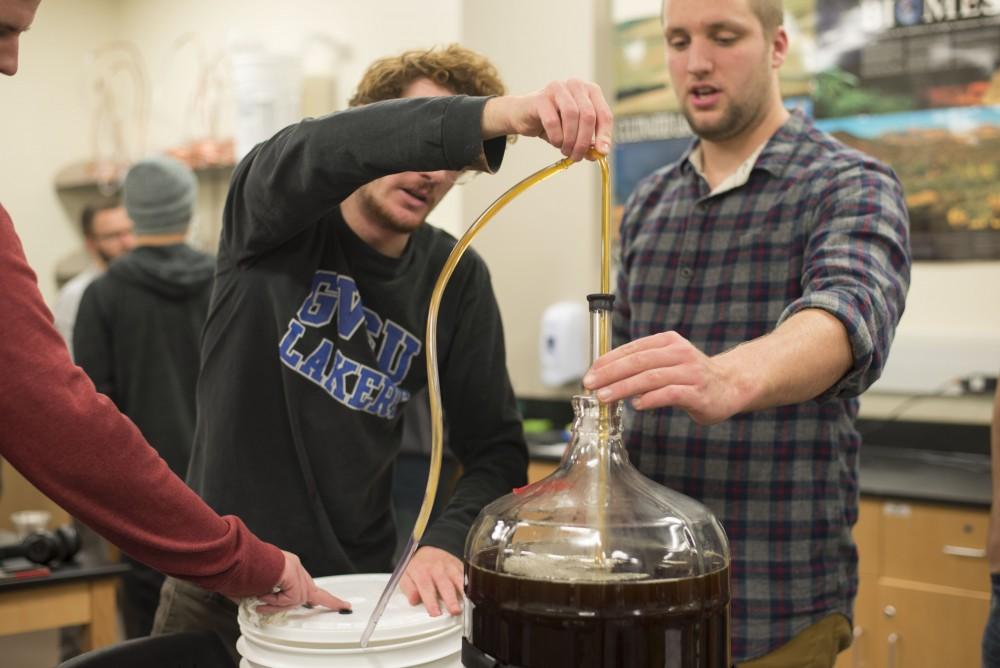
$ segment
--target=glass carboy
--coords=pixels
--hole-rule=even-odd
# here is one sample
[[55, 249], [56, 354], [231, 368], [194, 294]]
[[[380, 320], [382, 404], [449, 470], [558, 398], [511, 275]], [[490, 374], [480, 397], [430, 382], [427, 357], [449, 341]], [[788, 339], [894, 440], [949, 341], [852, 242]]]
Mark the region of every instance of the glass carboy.
[[470, 531], [466, 544], [463, 664], [469, 668], [595, 668], [630, 667], [725, 668], [729, 667], [729, 548], [722, 526], [701, 503], [646, 479], [629, 462], [621, 437], [622, 404], [603, 406], [592, 396], [573, 397], [575, 417], [571, 440], [558, 469], [544, 479], [501, 498], [484, 508]]

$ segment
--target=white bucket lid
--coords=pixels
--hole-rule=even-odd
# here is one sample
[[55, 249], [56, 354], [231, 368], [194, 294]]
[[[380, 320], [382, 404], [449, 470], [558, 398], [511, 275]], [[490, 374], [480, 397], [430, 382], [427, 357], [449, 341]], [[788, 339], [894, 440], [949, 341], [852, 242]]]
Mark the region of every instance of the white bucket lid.
[[443, 632], [411, 641], [385, 644], [362, 649], [356, 646], [352, 649], [308, 648], [287, 644], [278, 645], [245, 635], [238, 637], [236, 649], [250, 668], [415, 668], [461, 668], [460, 626]]
[[[389, 574], [357, 574], [324, 577], [316, 579], [316, 584], [334, 595], [351, 603], [353, 612], [347, 616], [321, 607], [311, 609], [299, 608], [272, 618], [260, 625], [254, 623], [243, 605], [239, 610], [238, 620], [241, 631], [245, 636], [279, 644], [289, 642], [314, 648], [343, 649], [360, 649], [360, 638], [371, 614], [389, 578]], [[461, 617], [452, 617], [446, 613], [432, 618], [422, 604], [412, 606], [398, 589], [390, 600], [372, 637], [369, 648], [407, 642], [426, 636], [442, 634], [453, 627], [460, 636]]]

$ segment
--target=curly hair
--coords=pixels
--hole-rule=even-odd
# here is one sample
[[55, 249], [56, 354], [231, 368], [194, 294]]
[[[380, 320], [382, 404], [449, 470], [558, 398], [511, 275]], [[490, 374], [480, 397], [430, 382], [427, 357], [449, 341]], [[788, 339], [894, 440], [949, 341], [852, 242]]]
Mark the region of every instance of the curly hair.
[[401, 97], [405, 89], [416, 80], [425, 78], [460, 95], [482, 96], [503, 95], [506, 89], [494, 65], [484, 56], [457, 44], [451, 44], [443, 48], [437, 47], [425, 50], [409, 50], [397, 56], [379, 59], [369, 67], [362, 78], [354, 95], [349, 102], [350, 107]]

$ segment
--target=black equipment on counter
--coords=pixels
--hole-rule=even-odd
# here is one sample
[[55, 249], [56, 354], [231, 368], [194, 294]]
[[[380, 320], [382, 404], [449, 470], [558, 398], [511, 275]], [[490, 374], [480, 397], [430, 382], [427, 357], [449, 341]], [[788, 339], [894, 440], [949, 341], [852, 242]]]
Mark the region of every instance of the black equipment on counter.
[[54, 531], [42, 530], [33, 531], [18, 543], [12, 545], [0, 546], [0, 561], [10, 558], [21, 557], [40, 565], [49, 566], [71, 561], [81, 548], [81, 539], [76, 529], [71, 524], [56, 528]]

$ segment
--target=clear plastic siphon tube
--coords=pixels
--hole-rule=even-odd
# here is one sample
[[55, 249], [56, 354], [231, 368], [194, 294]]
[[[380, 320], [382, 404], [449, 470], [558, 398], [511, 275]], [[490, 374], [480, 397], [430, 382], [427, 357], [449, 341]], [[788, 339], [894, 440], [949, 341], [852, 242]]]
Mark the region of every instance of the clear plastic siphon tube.
[[[437, 358], [437, 325], [438, 313], [444, 290], [460, 259], [478, 233], [504, 206], [531, 187], [574, 164], [571, 159], [566, 158], [538, 171], [517, 183], [491, 204], [473, 223], [453, 248], [440, 273], [432, 294], [428, 311], [425, 340], [429, 404], [432, 432], [430, 469], [424, 497], [418, 516], [405, 549], [369, 619], [361, 639], [361, 646], [366, 647], [388, 603], [419, 544], [428, 523], [438, 485], [443, 453], [443, 418]], [[602, 256], [601, 291], [607, 293], [610, 288], [610, 172], [606, 157], [591, 148], [588, 157], [600, 165], [602, 177]], [[608, 320], [610, 314], [605, 310], [597, 349], [603, 354], [608, 351], [610, 343]], [[601, 405], [601, 423], [607, 433], [608, 407]]]

